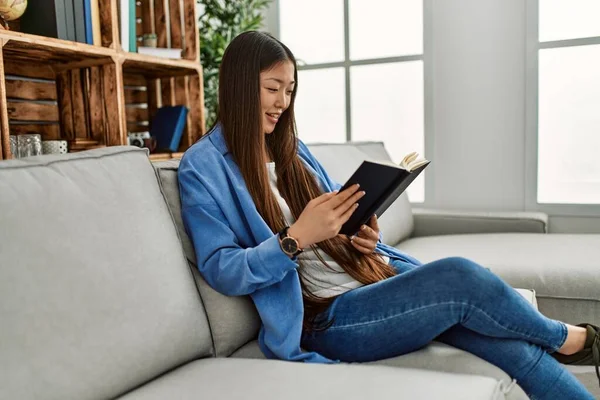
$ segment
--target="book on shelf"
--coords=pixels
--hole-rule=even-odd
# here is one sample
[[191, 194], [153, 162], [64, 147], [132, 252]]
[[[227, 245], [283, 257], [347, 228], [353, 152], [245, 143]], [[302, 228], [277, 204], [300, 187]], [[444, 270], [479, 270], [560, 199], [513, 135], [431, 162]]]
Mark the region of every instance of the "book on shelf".
[[149, 55], [163, 58], [178, 59], [182, 59], [182, 49], [176, 48], [165, 48], [151, 47], [139, 46], [137, 50], [139, 54]]
[[92, 7], [91, 0], [83, 0], [84, 17], [84, 27], [85, 43], [93, 45], [94, 43], [93, 32], [92, 11]]
[[363, 224], [367, 224], [370, 218], [375, 215], [379, 218], [389, 207], [408, 187], [431, 162], [419, 157], [418, 153], [412, 152], [404, 157], [400, 164], [395, 164], [391, 162], [364, 161], [341, 188], [339, 193], [358, 182], [360, 189], [367, 193], [358, 201], [359, 205], [346, 223], [344, 223], [339, 233], [351, 236], [357, 233]]
[[25, 14], [21, 17], [19, 29], [21, 32], [90, 44], [101, 45], [100, 28], [99, 0], [28, 0], [28, 6]]
[[91, 0], [91, 12], [90, 10], [91, 15], [92, 39], [93, 44], [99, 46], [103, 45], [102, 44], [101, 36], [100, 19], [99, 0]]
[[155, 115], [150, 124], [150, 135], [156, 139], [156, 151], [177, 152], [181, 139], [183, 131], [187, 121], [188, 108], [184, 106], [163, 106], [157, 110]]
[[120, 34], [119, 36], [120, 40], [121, 48], [125, 51], [129, 51], [129, 23], [130, 19], [129, 12], [129, 7], [130, 3], [129, 0], [118, 0], [118, 7]]
[[137, 28], [136, 5], [136, 0], [128, 0], [129, 2], [129, 49], [130, 52], [137, 52], [137, 41], [136, 32]]
[[84, 4], [85, 0], [72, 0], [73, 4], [73, 8], [75, 24], [75, 33], [76, 41], [83, 43], [87, 43], [86, 38], [86, 20], [85, 9]]
[[27, 9], [20, 19], [19, 24], [19, 28], [21, 32], [66, 40], [75, 41], [75, 23], [73, 17], [73, 7], [72, 0], [29, 0]]

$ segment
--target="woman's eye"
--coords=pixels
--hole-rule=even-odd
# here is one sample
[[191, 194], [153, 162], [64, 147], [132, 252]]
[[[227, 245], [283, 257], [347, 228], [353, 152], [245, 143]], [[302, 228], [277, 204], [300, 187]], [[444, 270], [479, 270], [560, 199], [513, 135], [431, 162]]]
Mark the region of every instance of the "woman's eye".
[[278, 90], [279, 89], [267, 88], [267, 90], [269, 90], [271, 92], [277, 92]]
[[288, 96], [289, 95], [292, 95], [293, 93], [293, 91], [287, 91]]

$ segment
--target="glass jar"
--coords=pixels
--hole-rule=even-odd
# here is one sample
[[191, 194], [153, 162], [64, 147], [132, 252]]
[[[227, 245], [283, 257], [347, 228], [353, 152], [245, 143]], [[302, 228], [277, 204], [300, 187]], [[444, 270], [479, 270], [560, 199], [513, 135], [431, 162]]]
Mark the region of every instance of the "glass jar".
[[17, 145], [19, 158], [41, 155], [42, 153], [42, 146], [41, 135], [37, 134], [24, 134], [18, 136]]
[[18, 137], [15, 135], [11, 135], [9, 136], [10, 146], [10, 151], [12, 155], [12, 158], [19, 158], [18, 143]]

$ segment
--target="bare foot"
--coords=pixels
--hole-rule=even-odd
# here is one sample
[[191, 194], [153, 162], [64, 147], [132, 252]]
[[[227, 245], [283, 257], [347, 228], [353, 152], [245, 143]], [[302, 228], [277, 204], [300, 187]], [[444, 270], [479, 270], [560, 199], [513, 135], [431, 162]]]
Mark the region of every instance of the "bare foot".
[[566, 355], [571, 355], [576, 353], [584, 349], [587, 333], [586, 328], [566, 324], [568, 331], [567, 338], [565, 342], [561, 348], [557, 350], [558, 353]]

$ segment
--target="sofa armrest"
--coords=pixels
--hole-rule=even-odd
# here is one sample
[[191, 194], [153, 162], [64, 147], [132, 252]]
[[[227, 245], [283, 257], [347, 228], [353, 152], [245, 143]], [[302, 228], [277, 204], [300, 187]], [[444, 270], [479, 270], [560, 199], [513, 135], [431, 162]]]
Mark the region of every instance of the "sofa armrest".
[[495, 233], [511, 232], [528, 233], [548, 233], [548, 215], [541, 212], [490, 212], [456, 211], [413, 208], [414, 226], [412, 237], [454, 234]]

